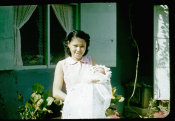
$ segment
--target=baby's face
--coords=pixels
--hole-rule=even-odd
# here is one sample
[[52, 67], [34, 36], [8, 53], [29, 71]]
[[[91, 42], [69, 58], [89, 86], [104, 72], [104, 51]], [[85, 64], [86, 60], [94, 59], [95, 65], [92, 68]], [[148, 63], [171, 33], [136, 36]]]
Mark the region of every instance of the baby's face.
[[105, 72], [104, 68], [100, 67], [96, 68], [95, 69], [95, 73], [98, 72], [104, 74], [105, 74]]

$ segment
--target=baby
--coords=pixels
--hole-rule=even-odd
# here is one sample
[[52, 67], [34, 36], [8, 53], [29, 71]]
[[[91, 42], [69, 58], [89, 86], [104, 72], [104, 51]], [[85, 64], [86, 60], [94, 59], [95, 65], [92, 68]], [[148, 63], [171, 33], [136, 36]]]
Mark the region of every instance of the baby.
[[101, 73], [105, 75], [105, 71], [103, 67], [94, 67], [94, 72], [96, 73], [100, 72], [98, 73]]
[[106, 73], [104, 67], [100, 66], [93, 66], [93, 71], [92, 80], [90, 80], [94, 83], [99, 82], [101, 82], [99, 81], [103, 79], [104, 80], [105, 75], [106, 77]]

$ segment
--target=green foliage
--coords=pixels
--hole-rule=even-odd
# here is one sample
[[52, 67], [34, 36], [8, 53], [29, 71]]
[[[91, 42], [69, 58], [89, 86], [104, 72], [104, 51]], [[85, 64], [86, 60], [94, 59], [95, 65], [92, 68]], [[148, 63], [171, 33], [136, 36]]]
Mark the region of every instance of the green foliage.
[[169, 100], [159, 100], [151, 99], [149, 102], [148, 111], [146, 115], [144, 116], [139, 116], [142, 118], [163, 118], [167, 116], [169, 114], [170, 110], [170, 104]]
[[48, 91], [44, 92], [44, 87], [43, 85], [39, 83], [35, 83], [32, 87], [32, 94], [31, 94], [29, 99], [25, 104], [18, 107], [18, 110], [17, 110], [21, 118], [22, 119], [26, 119], [24, 120], [31, 119], [45, 119], [55, 117], [59, 117], [60, 115], [60, 113], [59, 113], [62, 108], [62, 101], [54, 98], [52, 95], [51, 91]]
[[110, 118], [120, 118], [119, 115], [119, 113], [118, 113], [116, 104], [119, 102], [123, 102], [125, 98], [123, 97], [121, 96], [123, 95], [120, 95], [116, 94], [116, 87], [112, 88], [112, 95], [113, 95], [111, 99], [111, 102], [109, 107], [106, 111], [106, 116]]
[[42, 94], [44, 90], [44, 86], [40, 83], [36, 82], [38, 83], [35, 83], [32, 87], [32, 91], [36, 93]]
[[[61, 112], [60, 111], [62, 108], [63, 104], [61, 100], [55, 99], [52, 95], [51, 91], [48, 91], [44, 92], [44, 87], [43, 85], [39, 83], [35, 83], [32, 87], [32, 93], [29, 98], [29, 99], [25, 104], [18, 107], [18, 110], [17, 110], [22, 120], [23, 119], [27, 120], [30, 119], [47, 119], [55, 117], [59, 117], [61, 116]], [[113, 96], [112, 95], [110, 107], [106, 110], [106, 116], [112, 118], [119, 118], [119, 112], [118, 114], [116, 105], [119, 101], [120, 102], [124, 101], [124, 97], [115, 93], [116, 91], [116, 87], [112, 88], [112, 92]]]

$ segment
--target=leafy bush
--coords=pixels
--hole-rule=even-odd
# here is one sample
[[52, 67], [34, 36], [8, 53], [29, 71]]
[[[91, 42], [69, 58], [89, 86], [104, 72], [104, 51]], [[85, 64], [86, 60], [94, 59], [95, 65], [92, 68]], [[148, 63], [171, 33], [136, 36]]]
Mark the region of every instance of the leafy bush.
[[44, 92], [44, 88], [42, 84], [40, 83], [35, 83], [32, 87], [32, 94], [31, 94], [29, 99], [25, 104], [18, 107], [18, 110], [17, 110], [22, 120], [23, 119], [46, 119], [56, 117], [60, 117], [61, 114], [60, 111], [62, 109], [62, 105], [63, 105], [61, 100], [55, 99], [52, 95], [51, 91], [48, 91]]
[[[57, 99], [53, 97], [51, 91], [48, 91], [44, 92], [44, 88], [42, 84], [38, 83], [35, 83], [32, 87], [32, 94], [31, 94], [29, 99], [25, 104], [18, 107], [18, 110], [17, 110], [21, 118], [22, 119], [26, 119], [24, 120], [31, 119], [50, 119], [56, 117], [61, 117], [61, 110], [63, 105], [62, 101]], [[112, 88], [112, 92], [113, 96], [112, 97], [110, 106], [106, 111], [106, 116], [110, 118], [120, 118], [120, 116], [117, 110], [116, 103], [125, 101], [124, 100], [124, 97], [115, 93], [116, 91], [116, 87]]]
[[106, 110], [106, 116], [109, 118], [120, 118], [120, 114], [118, 113], [116, 104], [119, 102], [123, 102], [125, 98], [123, 97], [121, 96], [123, 95], [120, 95], [116, 94], [116, 87], [113, 87], [112, 90], [112, 96], [113, 94], [111, 101], [110, 107]]
[[146, 115], [144, 116], [139, 116], [142, 118], [165, 118], [167, 115], [168, 117], [168, 115], [170, 111], [170, 101], [168, 100], [159, 100], [151, 99], [149, 102], [148, 111]]

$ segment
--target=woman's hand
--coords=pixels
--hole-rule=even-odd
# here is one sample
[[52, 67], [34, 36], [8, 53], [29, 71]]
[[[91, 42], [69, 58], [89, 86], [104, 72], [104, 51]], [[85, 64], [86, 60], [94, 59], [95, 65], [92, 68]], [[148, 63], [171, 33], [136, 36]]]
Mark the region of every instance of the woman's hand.
[[101, 81], [99, 80], [93, 80], [90, 82], [95, 83]]

